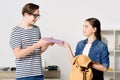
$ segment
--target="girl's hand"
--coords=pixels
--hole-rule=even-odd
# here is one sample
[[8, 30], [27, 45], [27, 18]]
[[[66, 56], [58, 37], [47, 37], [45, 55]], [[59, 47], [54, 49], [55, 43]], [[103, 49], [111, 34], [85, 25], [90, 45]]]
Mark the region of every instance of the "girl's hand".
[[70, 45], [66, 42], [64, 40], [64, 44], [57, 44], [59, 45], [66, 48], [70, 48]]

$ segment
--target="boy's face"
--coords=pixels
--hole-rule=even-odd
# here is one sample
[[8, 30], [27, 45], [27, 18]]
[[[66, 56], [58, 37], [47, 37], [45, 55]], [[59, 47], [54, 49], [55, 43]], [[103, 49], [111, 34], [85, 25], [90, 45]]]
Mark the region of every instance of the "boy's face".
[[31, 25], [34, 25], [37, 20], [38, 20], [40, 16], [39, 13], [39, 9], [35, 10], [36, 11], [32, 14], [30, 14], [26, 13], [25, 18], [26, 16], [27, 23]]

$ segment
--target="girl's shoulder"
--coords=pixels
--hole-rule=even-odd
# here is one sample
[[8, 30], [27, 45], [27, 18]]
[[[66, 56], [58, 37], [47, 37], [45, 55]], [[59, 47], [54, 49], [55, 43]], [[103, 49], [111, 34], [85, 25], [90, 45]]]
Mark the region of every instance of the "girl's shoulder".
[[99, 41], [98, 44], [104, 45], [108, 45], [104, 42], [102, 41]]
[[78, 43], [82, 43], [86, 44], [88, 39], [87, 38], [79, 41], [78, 42]]
[[77, 45], [82, 45], [86, 44], [87, 40], [88, 39], [84, 39], [79, 41], [78, 41]]
[[102, 41], [99, 41], [97, 45], [100, 47], [107, 47], [107, 44]]

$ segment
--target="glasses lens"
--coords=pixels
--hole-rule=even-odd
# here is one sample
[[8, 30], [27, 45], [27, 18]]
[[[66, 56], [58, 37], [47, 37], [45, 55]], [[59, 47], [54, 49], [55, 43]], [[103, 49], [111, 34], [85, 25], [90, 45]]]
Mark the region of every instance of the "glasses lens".
[[40, 15], [38, 14], [34, 14], [30, 13], [28, 14], [33, 15], [35, 19], [40, 17]]
[[38, 14], [33, 14], [34, 18], [37, 18], [41, 16]]

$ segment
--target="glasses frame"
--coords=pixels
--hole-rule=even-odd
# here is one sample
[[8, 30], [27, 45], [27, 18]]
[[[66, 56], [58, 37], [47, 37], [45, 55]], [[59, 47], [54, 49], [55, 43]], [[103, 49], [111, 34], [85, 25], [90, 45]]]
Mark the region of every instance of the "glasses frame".
[[40, 18], [40, 14], [38, 14], [28, 13], [31, 15], [36, 19], [39, 19]]

